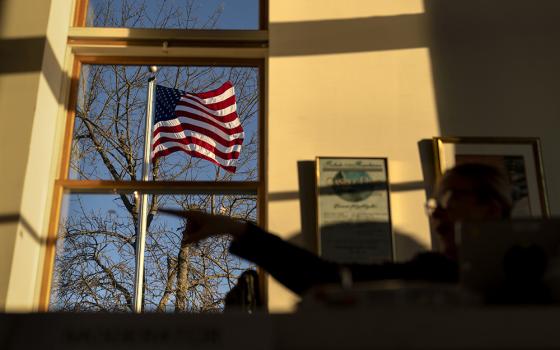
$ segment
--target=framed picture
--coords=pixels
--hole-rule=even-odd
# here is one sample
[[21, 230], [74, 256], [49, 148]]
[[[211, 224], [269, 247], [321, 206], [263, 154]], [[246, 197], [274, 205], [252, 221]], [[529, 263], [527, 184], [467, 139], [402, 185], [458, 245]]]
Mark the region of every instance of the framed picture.
[[316, 162], [317, 234], [318, 254], [326, 259], [341, 263], [354, 263], [369, 264], [393, 260], [393, 237], [390, 211], [389, 184], [387, 164], [387, 158], [361, 158], [317, 157]]
[[536, 138], [504, 138], [482, 137], [434, 137], [433, 141], [436, 167], [436, 178], [440, 178], [443, 173], [448, 169], [459, 163], [472, 162], [489, 164], [502, 169], [508, 175], [512, 188], [513, 208], [512, 217], [548, 217], [549, 213], [541, 154], [540, 140]]

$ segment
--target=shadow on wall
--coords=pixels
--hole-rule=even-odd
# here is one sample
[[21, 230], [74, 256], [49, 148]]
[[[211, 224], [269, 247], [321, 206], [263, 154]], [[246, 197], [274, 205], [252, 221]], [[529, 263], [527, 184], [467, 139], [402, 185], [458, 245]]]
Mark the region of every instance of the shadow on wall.
[[536, 3], [525, 0], [497, 0], [493, 1], [477, 0], [461, 1], [425, 0], [426, 11], [431, 20], [433, 42], [430, 47], [435, 88], [441, 131], [443, 135], [466, 134], [480, 136], [538, 136], [558, 126], [560, 107], [558, 96], [558, 82], [560, 78], [560, 45], [560, 2], [556, 0], [543, 0]]
[[[434, 85], [441, 135], [450, 136], [517, 136], [540, 137], [542, 142], [545, 172], [548, 176], [547, 186], [550, 194], [560, 193], [560, 182], [552, 180], [560, 177], [560, 169], [556, 165], [554, 150], [560, 147], [557, 134], [560, 127], [560, 100], [558, 96], [558, 84], [560, 77], [560, 0], [545, 0], [534, 2], [523, 0], [497, 0], [493, 1], [477, 0], [461, 1], [425, 0], [425, 8], [430, 20], [433, 41], [430, 47]], [[558, 213], [560, 203], [551, 195], [550, 206], [553, 214]]]
[[4, 214], [0, 215], [0, 225], [13, 224], [21, 224], [23, 229], [28, 233], [31, 238], [39, 244], [44, 245], [52, 245], [56, 244], [57, 238], [44, 238], [39, 235], [26, 218], [19, 214], [14, 213], [12, 214]]
[[[275, 41], [275, 45], [270, 48], [270, 56], [288, 56], [329, 54], [392, 50], [415, 48], [428, 46], [426, 31], [425, 14], [408, 14], [404, 15], [373, 17], [350, 19], [291, 22], [270, 23], [269, 28], [270, 39]], [[275, 33], [282, 33], [277, 39]]]
[[47, 82], [53, 96], [58, 96], [60, 91], [61, 83], [64, 77], [62, 65], [57, 59], [47, 38], [43, 36], [38, 37], [16, 38], [5, 39], [0, 37], [0, 75], [24, 73], [42, 72]]
[[9, 11], [7, 1], [0, 0], [0, 75], [37, 72], [42, 72], [47, 82], [53, 96], [59, 96], [61, 85], [64, 77], [62, 64], [58, 60], [55, 55], [52, 47], [46, 36], [20, 37], [16, 37], [4, 38], [4, 24], [8, 22], [4, 18], [14, 11]]

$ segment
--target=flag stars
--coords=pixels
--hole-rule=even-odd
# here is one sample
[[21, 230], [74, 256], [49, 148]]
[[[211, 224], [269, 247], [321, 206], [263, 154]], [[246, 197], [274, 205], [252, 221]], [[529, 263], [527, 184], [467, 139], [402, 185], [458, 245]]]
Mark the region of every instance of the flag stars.
[[156, 123], [162, 120], [167, 120], [171, 119], [175, 117], [174, 112], [175, 106], [183, 93], [183, 91], [173, 89], [157, 85], [156, 88], [156, 114], [154, 120], [155, 124]]

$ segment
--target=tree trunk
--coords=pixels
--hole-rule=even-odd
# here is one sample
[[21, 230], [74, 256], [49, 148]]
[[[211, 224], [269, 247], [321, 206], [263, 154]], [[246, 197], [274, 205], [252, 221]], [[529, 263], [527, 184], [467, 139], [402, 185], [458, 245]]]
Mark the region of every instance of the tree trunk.
[[182, 312], [186, 311], [187, 301], [188, 282], [189, 262], [189, 247], [183, 238], [181, 245], [178, 257], [177, 266], [177, 282], [176, 297], [175, 312]]
[[169, 298], [173, 291], [173, 286], [175, 279], [177, 262], [168, 257], [167, 260], [167, 271], [168, 269], [167, 276], [166, 285], [164, 293], [158, 305], [157, 310], [159, 312], [164, 312], [166, 308], [166, 305], [169, 300]]

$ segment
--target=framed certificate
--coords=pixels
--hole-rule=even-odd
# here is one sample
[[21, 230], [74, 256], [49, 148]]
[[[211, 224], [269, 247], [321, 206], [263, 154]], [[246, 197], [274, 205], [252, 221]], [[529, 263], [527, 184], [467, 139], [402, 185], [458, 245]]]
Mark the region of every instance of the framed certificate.
[[543, 168], [540, 142], [539, 138], [519, 137], [500, 138], [496, 137], [434, 137], [433, 141], [436, 163], [436, 178], [441, 177], [444, 172], [457, 164], [473, 162], [491, 165], [501, 170], [508, 178], [511, 184], [513, 204], [512, 217], [549, 217], [549, 212]]
[[390, 209], [389, 185], [387, 163], [387, 158], [353, 158], [331, 157], [316, 157], [317, 234], [318, 252], [325, 259], [341, 263], [352, 263], [369, 264], [393, 260], [393, 239]]

